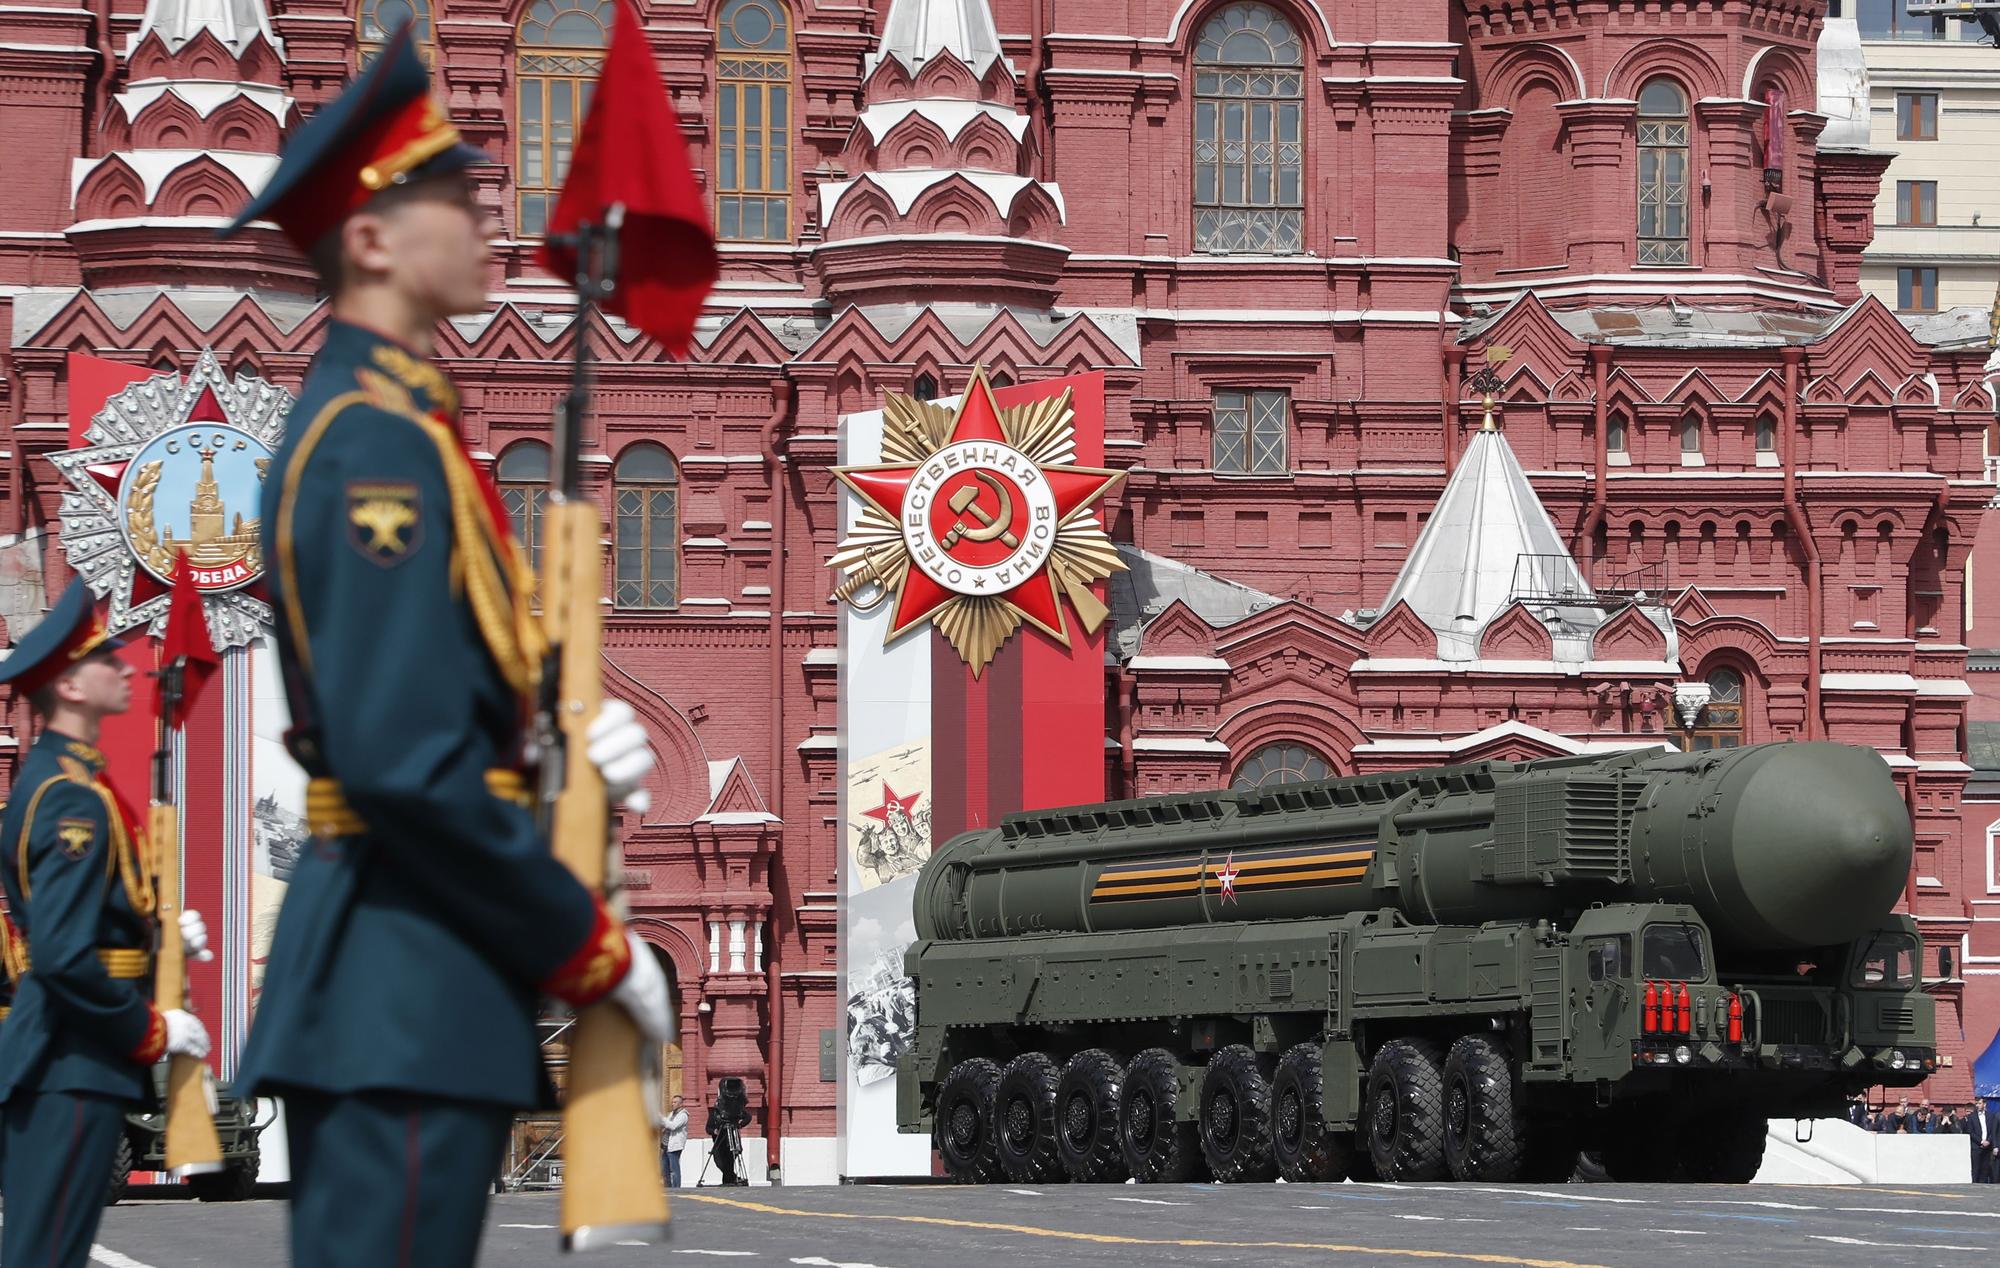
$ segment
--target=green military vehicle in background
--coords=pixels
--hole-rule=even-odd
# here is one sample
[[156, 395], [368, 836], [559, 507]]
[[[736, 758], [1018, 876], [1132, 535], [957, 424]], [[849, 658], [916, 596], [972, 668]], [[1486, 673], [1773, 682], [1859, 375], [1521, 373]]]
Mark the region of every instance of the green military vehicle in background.
[[926, 862], [914, 892], [917, 939], [905, 954], [917, 1001], [917, 1034], [898, 1065], [898, 1129], [931, 1134], [946, 1173], [962, 1182], [1253, 1180], [1567, 1180], [1587, 1150], [1613, 1179], [1748, 1182], [1762, 1164], [1767, 1120], [1840, 1116], [1849, 1097], [1871, 1086], [1912, 1087], [1936, 1069], [1933, 1001], [1921, 991], [1917, 926], [1893, 911], [1913, 865], [1910, 815], [1883, 759], [1869, 749], [1819, 742], [1473, 764], [1031, 812], [950, 840]]
[[[187, 1177], [186, 1184], [198, 1200], [214, 1202], [247, 1200], [254, 1194], [261, 1163], [260, 1136], [275, 1118], [275, 1112], [260, 1118], [257, 1103], [233, 1097], [227, 1084], [218, 1083], [214, 1119], [222, 1150], [223, 1168], [217, 1172]], [[109, 1180], [107, 1204], [116, 1204], [126, 1193], [132, 1171], [165, 1171], [165, 1087], [168, 1065], [164, 1061], [154, 1067], [153, 1098], [149, 1103], [128, 1112]]]

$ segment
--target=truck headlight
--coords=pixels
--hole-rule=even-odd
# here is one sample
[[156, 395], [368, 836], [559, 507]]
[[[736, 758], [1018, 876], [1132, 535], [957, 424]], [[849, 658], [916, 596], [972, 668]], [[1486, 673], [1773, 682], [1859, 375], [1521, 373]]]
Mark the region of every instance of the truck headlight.
[[1904, 1069], [1907, 1064], [1905, 1054], [1900, 1049], [1893, 1050], [1890, 1056], [1890, 1068], [1898, 1070]]
[[1673, 1054], [1676, 1064], [1687, 1065], [1692, 1061], [1692, 1054], [1690, 1048], [1684, 1044], [1676, 1047]]

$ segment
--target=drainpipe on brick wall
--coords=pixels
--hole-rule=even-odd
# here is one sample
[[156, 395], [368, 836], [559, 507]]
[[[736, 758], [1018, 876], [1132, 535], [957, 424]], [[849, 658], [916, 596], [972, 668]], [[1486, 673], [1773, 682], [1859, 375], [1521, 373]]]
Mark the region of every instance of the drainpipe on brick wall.
[[1456, 438], [1459, 427], [1460, 386], [1465, 356], [1464, 348], [1452, 343], [1444, 348], [1445, 373], [1443, 459], [1447, 479], [1453, 473], [1456, 460]]
[[784, 698], [786, 667], [783, 628], [785, 605], [787, 490], [779, 431], [791, 417], [795, 397], [792, 383], [782, 376], [772, 381], [773, 408], [761, 432], [771, 498], [772, 567], [769, 601], [771, 765], [767, 804], [778, 817], [781, 827], [780, 847], [774, 851], [767, 868], [774, 905], [765, 923], [769, 949], [765, 957], [769, 1035], [765, 1075], [768, 1167], [773, 1184], [781, 1182], [783, 1040], [782, 995], [779, 947], [778, 872], [782, 854], [782, 828], [784, 821]]
[[1797, 433], [1800, 426], [1798, 377], [1804, 349], [1795, 345], [1780, 349], [1784, 369], [1785, 397], [1784, 439], [1784, 498], [1787, 520], [1804, 556], [1807, 597], [1807, 626], [1808, 644], [1806, 740], [1821, 737], [1824, 727], [1820, 714], [1820, 688], [1822, 652], [1821, 559], [1804, 509], [1797, 477]]
[[1608, 507], [1608, 404], [1606, 400], [1608, 365], [1613, 350], [1609, 345], [1593, 345], [1589, 350], [1592, 364], [1594, 424], [1596, 436], [1592, 500], [1579, 533], [1576, 548], [1577, 554], [1586, 552], [1604, 521]]
[[[25, 494], [25, 456], [22, 452], [18, 427], [24, 412], [24, 383], [11, 353], [0, 348], [0, 376], [4, 376], [7, 396], [5, 408], [0, 410], [0, 445], [4, 445], [7, 455], [5, 473], [5, 496], [8, 503], [3, 529], [18, 543], [25, 531], [27, 519], [23, 501]], [[12, 298], [0, 298], [0, 330], [12, 330]]]
[[1116, 672], [1118, 696], [1118, 724], [1119, 728], [1121, 787], [1117, 796], [1123, 799], [1133, 799], [1139, 795], [1136, 789], [1136, 765], [1134, 745], [1136, 731], [1135, 716], [1136, 675], [1128, 666], [1120, 665]]

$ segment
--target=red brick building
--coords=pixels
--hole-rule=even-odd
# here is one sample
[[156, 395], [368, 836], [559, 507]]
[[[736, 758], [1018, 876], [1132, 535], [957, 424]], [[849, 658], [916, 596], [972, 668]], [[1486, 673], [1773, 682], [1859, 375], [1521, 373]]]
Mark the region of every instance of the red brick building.
[[[1908, 898], [1927, 931], [1952, 1097], [1993, 1023], [1968, 1007], [1964, 965], [1990, 878], [1960, 822], [1967, 756], [1966, 560], [1987, 500], [1985, 330], [1949, 316], [1913, 330], [1855, 286], [1882, 168], [1851, 97], [1820, 90], [1820, 0], [1508, 5], [1482, 0], [1155, 0], [1118, 9], [1066, 0], [882, 0], [860, 6], [761, 0], [643, 0], [639, 7], [713, 204], [726, 266], [695, 352], [678, 364], [615, 322], [585, 331], [604, 361], [587, 465], [619, 544], [606, 579], [608, 688], [632, 701], [656, 734], [661, 768], [647, 820], [623, 825], [639, 923], [674, 971], [691, 1086], [741, 1074], [793, 1181], [821, 1176], [836, 1118], [821, 1036], [840, 1025], [835, 620], [824, 562], [839, 535], [832, 465], [841, 418], [892, 390], [948, 396], [979, 362], [1001, 383], [1096, 368], [1108, 377], [1107, 460], [1129, 474], [1107, 517], [1126, 550], [1106, 687], [1111, 786], [1116, 794], [1657, 741], [1715, 744], [1826, 737], [1880, 748], [1906, 788], [1919, 836]], [[338, 89], [386, 23], [414, 11], [452, 116], [500, 162], [477, 177], [504, 230], [492, 312], [441, 331], [440, 358], [463, 389], [471, 447], [492, 462], [528, 541], [571, 339], [572, 298], [530, 259], [609, 25], [609, 0], [359, 0], [57, 0], [0, 10], [0, 131], [13, 146], [0, 192], [0, 314], [6, 327], [4, 530], [53, 529], [62, 489], [42, 455], [66, 445], [66, 354], [78, 351], [184, 372], [201, 348], [290, 387], [316, 346], [325, 314], [301, 265], [269, 230], [217, 246], [208, 232], [267, 175], [284, 134]], [[1478, 371], [1493, 367], [1498, 435], [1483, 434]], [[1699, 713], [1675, 710], [1676, 685], [1712, 687]]]

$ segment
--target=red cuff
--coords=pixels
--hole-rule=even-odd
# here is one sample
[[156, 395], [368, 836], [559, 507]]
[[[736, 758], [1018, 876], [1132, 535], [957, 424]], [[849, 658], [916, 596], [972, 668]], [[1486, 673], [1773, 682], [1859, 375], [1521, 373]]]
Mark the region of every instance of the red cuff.
[[149, 1023], [142, 1040], [128, 1055], [131, 1060], [142, 1065], [153, 1065], [164, 1055], [167, 1039], [167, 1033], [163, 1015], [152, 1005], [148, 1004]]
[[631, 967], [631, 953], [622, 925], [602, 903], [597, 901], [595, 921], [588, 935], [573, 954], [538, 986], [542, 992], [561, 999], [576, 1008], [582, 1008], [602, 998], [620, 983]]

